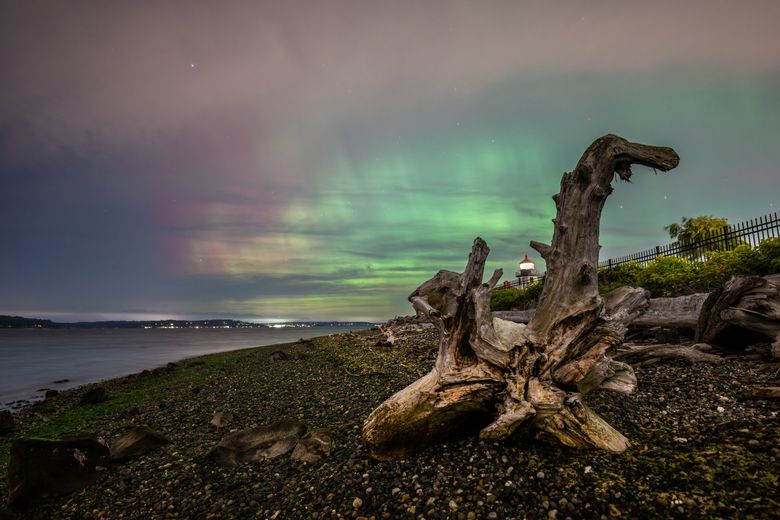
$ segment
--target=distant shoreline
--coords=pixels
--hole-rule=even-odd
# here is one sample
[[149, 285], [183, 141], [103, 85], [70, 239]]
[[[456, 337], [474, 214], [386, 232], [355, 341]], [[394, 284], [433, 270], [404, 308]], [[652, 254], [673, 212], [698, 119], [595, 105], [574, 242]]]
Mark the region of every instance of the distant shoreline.
[[376, 322], [349, 321], [291, 321], [275, 323], [257, 323], [240, 320], [226, 319], [184, 320], [175, 319], [134, 321], [130, 320], [69, 322], [55, 322], [51, 320], [13, 316], [0, 315], [0, 329], [14, 329], [31, 328], [38, 329], [51, 328], [58, 329], [69, 328], [92, 329], [114, 329], [119, 328], [142, 329], [222, 329], [226, 328], [235, 329], [258, 328], [301, 328], [334, 326], [345, 327], [368, 327], [376, 325]]

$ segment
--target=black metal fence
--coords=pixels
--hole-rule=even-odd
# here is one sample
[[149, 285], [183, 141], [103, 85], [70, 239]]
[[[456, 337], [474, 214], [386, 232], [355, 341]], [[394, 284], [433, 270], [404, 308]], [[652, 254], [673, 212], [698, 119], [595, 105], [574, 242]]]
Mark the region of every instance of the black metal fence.
[[771, 214], [732, 225], [727, 226], [720, 230], [711, 233], [700, 240], [693, 242], [675, 242], [616, 258], [606, 260], [599, 263], [599, 269], [607, 269], [633, 261], [645, 265], [659, 256], [673, 256], [693, 262], [700, 262], [706, 260], [706, 253], [715, 250], [720, 251], [733, 249], [737, 246], [745, 244], [756, 247], [766, 238], [780, 237], [780, 219], [776, 212]]

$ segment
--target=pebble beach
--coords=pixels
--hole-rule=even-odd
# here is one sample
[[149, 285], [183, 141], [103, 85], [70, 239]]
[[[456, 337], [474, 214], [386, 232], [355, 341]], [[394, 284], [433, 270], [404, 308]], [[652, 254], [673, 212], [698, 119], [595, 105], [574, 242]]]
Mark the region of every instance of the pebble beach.
[[[777, 518], [780, 508], [780, 404], [777, 400], [744, 399], [746, 384], [777, 384], [780, 366], [761, 360], [735, 357], [718, 364], [661, 363], [637, 367], [638, 391], [628, 396], [602, 392], [587, 396], [588, 405], [631, 440], [632, 447], [621, 456], [594, 451], [576, 451], [521, 437], [500, 443], [479, 441], [467, 427], [442, 443], [405, 460], [377, 462], [368, 457], [359, 439], [362, 422], [375, 406], [431, 369], [436, 353], [436, 334], [430, 327], [403, 338], [391, 348], [377, 344], [382, 336], [374, 330], [340, 334], [294, 343], [192, 358], [162, 368], [100, 383], [110, 400], [90, 407], [78, 407], [78, 397], [94, 385], [71, 390], [14, 414], [18, 430], [0, 442], [1, 492], [7, 495], [6, 466], [11, 438], [27, 436], [55, 438], [87, 432], [110, 442], [132, 426], [145, 425], [165, 435], [173, 442], [144, 456], [106, 469], [93, 486], [13, 514], [19, 518], [106, 519], [193, 518], [270, 518], [274, 519], [401, 518], [469, 519], [486, 518]], [[225, 434], [283, 419], [301, 420], [311, 428], [330, 428], [335, 443], [328, 458], [308, 464], [281, 457], [225, 469], [206, 456]], [[230, 414], [231, 422], [221, 429], [209, 423], [216, 412]], [[272, 359], [271, 353], [282, 350], [287, 359]]]

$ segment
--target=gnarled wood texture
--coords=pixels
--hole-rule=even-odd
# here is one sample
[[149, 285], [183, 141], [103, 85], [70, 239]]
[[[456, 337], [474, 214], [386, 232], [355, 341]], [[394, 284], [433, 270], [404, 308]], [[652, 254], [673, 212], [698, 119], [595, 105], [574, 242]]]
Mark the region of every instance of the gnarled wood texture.
[[780, 274], [763, 277], [753, 276], [735, 276], [723, 284], [722, 288], [710, 294], [703, 304], [698, 323], [695, 340], [730, 350], [739, 350], [759, 339], [773, 340], [772, 353], [775, 358], [780, 358]]
[[409, 300], [418, 313], [426, 315], [441, 332], [437, 361], [430, 373], [385, 401], [369, 415], [363, 426], [363, 439], [373, 457], [380, 459], [403, 456], [450, 433], [462, 423], [478, 416], [482, 438], [504, 439], [520, 428], [536, 431], [537, 435], [573, 447], [594, 447], [620, 453], [628, 447], [628, 441], [582, 402], [581, 395], [600, 388], [629, 394], [637, 383], [630, 365], [610, 359], [608, 353], [622, 343], [626, 323], [647, 305], [647, 294], [642, 290], [627, 291], [620, 296], [621, 311], [603, 315], [603, 303], [597, 288], [598, 239], [600, 215], [615, 175], [629, 181], [632, 163], [667, 171], [675, 167], [680, 159], [672, 149], [635, 144], [611, 134], [598, 139], [586, 150], [573, 172], [562, 175], [560, 192], [553, 197], [557, 210], [552, 245], [531, 244], [546, 259], [548, 269], [539, 307], [527, 326], [494, 318], [489, 310], [490, 292], [502, 274], [498, 269], [487, 283], [481, 281], [489, 248], [481, 238], [475, 239], [464, 274], [442, 271], [411, 294]]

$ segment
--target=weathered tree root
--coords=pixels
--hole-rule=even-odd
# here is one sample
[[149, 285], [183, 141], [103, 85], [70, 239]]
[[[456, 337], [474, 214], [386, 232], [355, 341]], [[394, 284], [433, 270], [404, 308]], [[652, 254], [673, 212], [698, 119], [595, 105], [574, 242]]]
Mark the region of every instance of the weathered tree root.
[[520, 428], [534, 430], [537, 435], [573, 447], [595, 447], [618, 453], [628, 448], [628, 440], [582, 403], [581, 395], [600, 388], [630, 394], [637, 384], [630, 365], [610, 359], [606, 354], [622, 343], [626, 322], [637, 314], [636, 306], [647, 306], [647, 293], [624, 293], [621, 311], [602, 315], [603, 303], [597, 288], [599, 218], [615, 175], [629, 181], [632, 163], [667, 171], [675, 167], [680, 159], [672, 149], [635, 144], [611, 134], [596, 140], [585, 152], [573, 172], [563, 175], [560, 192], [553, 197], [557, 210], [552, 245], [530, 244], [546, 259], [548, 269], [539, 307], [527, 327], [493, 317], [489, 309], [490, 292], [503, 274], [498, 269], [486, 283], [482, 283], [484, 266], [489, 250], [482, 238], [475, 239], [466, 269], [462, 274], [443, 270], [412, 293], [409, 299], [416, 311], [427, 316], [440, 332], [439, 354], [431, 372], [389, 398], [371, 413], [363, 425], [363, 439], [371, 455], [378, 459], [401, 457], [441, 438], [477, 416], [485, 424], [479, 435], [484, 438], [504, 440]]

